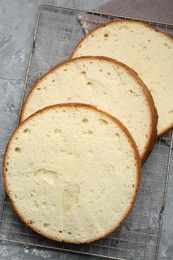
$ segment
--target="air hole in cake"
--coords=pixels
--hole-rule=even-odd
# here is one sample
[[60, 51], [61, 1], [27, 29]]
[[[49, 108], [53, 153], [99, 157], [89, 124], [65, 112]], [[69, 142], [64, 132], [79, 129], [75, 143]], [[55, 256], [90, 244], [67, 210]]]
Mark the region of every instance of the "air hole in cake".
[[88, 85], [92, 86], [94, 84], [91, 82], [87, 82], [87, 86]]
[[128, 31], [129, 30], [128, 26], [122, 26], [118, 29], [121, 30], [127, 30]]
[[93, 134], [93, 131], [89, 130], [88, 129], [88, 133], [89, 135]]
[[67, 69], [62, 70], [65, 71], [67, 71]]
[[15, 150], [16, 153], [20, 153], [21, 151], [22, 150], [18, 147], [16, 147]]
[[69, 235], [71, 235], [71, 232], [68, 232]]
[[121, 136], [117, 133], [115, 133], [114, 136], [115, 138], [119, 138]]
[[71, 101], [71, 97], [68, 97], [67, 100], [70, 101]]
[[105, 33], [104, 36], [106, 38], [108, 38], [109, 37], [108, 33]]
[[31, 192], [31, 196], [32, 198], [35, 194], [35, 190], [32, 190]]
[[107, 75], [111, 75], [111, 73], [109, 72], [107, 72]]
[[83, 118], [82, 122], [87, 123], [89, 122], [87, 118]]
[[45, 227], [49, 227], [51, 225], [48, 223], [44, 223], [43, 226]]
[[54, 78], [52, 81], [53, 82], [55, 82]]
[[61, 129], [58, 129], [58, 128], [54, 130], [54, 133], [62, 133]]
[[101, 72], [104, 70], [100, 69], [98, 70]]
[[100, 124], [107, 125], [109, 123], [104, 119], [99, 119]]
[[88, 150], [88, 155], [93, 155], [93, 154], [92, 150]]
[[37, 88], [37, 90], [40, 90], [40, 88]]
[[23, 133], [29, 133], [30, 131], [31, 130], [27, 128], [23, 130]]
[[63, 231], [61, 230], [59, 230], [59, 233], [63, 233]]
[[86, 71], [83, 71], [82, 70], [81, 75], [86, 76]]
[[32, 193], [29, 195], [32, 197], [35, 195]]
[[31, 225], [35, 223], [32, 219], [31, 221], [30, 219], [29, 224], [31, 224]]
[[36, 210], [40, 207], [39, 206], [37, 202], [33, 202], [32, 207], [35, 211]]

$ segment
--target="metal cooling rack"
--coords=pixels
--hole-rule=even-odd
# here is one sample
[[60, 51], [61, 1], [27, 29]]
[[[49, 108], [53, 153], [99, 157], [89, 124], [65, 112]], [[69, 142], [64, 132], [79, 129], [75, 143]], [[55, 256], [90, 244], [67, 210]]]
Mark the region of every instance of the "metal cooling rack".
[[[142, 176], [140, 189], [133, 210], [124, 223], [111, 235], [103, 239], [88, 245], [75, 245], [55, 242], [45, 238], [37, 234], [20, 221], [13, 211], [7, 196], [5, 194], [2, 202], [0, 212], [0, 240], [29, 245], [36, 247], [74, 252], [87, 255], [93, 255], [113, 259], [129, 259], [137, 260], [148, 259], [156, 260], [158, 256], [162, 224], [162, 213], [165, 206], [171, 160], [171, 156], [173, 144], [173, 132], [169, 132], [164, 138], [164, 143], [160, 140], [157, 141], [150, 156], [142, 169]], [[34, 36], [33, 45], [29, 60], [21, 102], [21, 106], [26, 95], [35, 81], [50, 68], [59, 62], [68, 59], [74, 48], [78, 42], [88, 30], [111, 20], [124, 19], [129, 19], [117, 16], [79, 10], [44, 4], [39, 9]], [[173, 36], [173, 25], [166, 24], [148, 21], [148, 23], [156, 28]]]

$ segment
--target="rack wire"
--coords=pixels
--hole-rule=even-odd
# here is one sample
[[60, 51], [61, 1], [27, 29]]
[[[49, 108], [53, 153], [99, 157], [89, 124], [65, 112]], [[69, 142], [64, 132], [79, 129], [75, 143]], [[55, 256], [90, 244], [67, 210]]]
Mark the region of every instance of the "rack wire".
[[[162, 224], [162, 213], [165, 206], [173, 144], [173, 133], [171, 130], [164, 138], [164, 143], [162, 139], [157, 141], [150, 156], [142, 169], [142, 176], [140, 188], [133, 210], [124, 223], [112, 234], [105, 238], [91, 244], [77, 245], [56, 242], [45, 238], [37, 234], [24, 224], [20, 220], [13, 211], [8, 198], [5, 193], [4, 195], [0, 210], [0, 240], [1, 240], [43, 248], [73, 252], [88, 255], [99, 256], [112, 259], [129, 259], [137, 260], [148, 259], [156, 260], [158, 256]], [[56, 64], [69, 58], [74, 48], [78, 42], [89, 30], [106, 22], [113, 20], [128, 19], [128, 18], [94, 12], [43, 4], [39, 10], [33, 40], [33, 44], [29, 59], [22, 96], [20, 110], [24, 99], [34, 82], [48, 70]], [[173, 25], [149, 21], [145, 21], [154, 27], [164, 32], [173, 36]]]

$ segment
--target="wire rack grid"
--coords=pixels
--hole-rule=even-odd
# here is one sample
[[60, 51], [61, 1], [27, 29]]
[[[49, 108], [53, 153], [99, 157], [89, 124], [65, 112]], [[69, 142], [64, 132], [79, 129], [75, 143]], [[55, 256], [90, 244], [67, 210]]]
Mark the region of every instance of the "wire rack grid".
[[[165, 206], [170, 168], [173, 143], [173, 132], [170, 131], [163, 139], [157, 141], [150, 156], [142, 169], [142, 176], [140, 188], [135, 204], [131, 213], [123, 224], [113, 233], [107, 237], [91, 244], [76, 245], [65, 243], [59, 243], [45, 238], [37, 234], [20, 221], [16, 214], [13, 211], [10, 203], [8, 197], [4, 195], [0, 212], [0, 240], [29, 245], [36, 247], [73, 252], [88, 255], [98, 256], [113, 259], [129, 259], [137, 260], [148, 259], [156, 260], [158, 256], [162, 224], [162, 213]], [[94, 12], [43, 4], [39, 9], [33, 41], [33, 46], [30, 54], [22, 96], [21, 103], [21, 108], [24, 99], [34, 82], [54, 65], [69, 58], [74, 48], [80, 39], [91, 29], [101, 24], [112, 20], [127, 19], [128, 18]], [[149, 21], [145, 21], [154, 27], [173, 36], [173, 25]]]

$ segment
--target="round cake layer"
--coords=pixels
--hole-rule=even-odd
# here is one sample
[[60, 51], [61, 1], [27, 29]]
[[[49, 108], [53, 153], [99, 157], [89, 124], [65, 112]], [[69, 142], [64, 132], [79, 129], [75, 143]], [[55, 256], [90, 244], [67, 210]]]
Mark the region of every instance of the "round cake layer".
[[61, 103], [74, 102], [87, 103], [96, 106], [100, 109], [105, 111], [119, 119], [128, 129], [136, 142], [143, 163], [148, 156], [152, 148], [157, 136], [157, 115], [152, 98], [147, 88], [139, 78], [135, 72], [123, 64], [111, 59], [100, 57], [83, 57], [59, 64], [42, 77], [32, 88], [24, 104], [21, 115], [21, 122], [29, 116], [40, 109], [50, 105]]
[[15, 210], [22, 220], [35, 231], [49, 238], [59, 241], [63, 241], [75, 243], [81, 243], [94, 241], [107, 235], [116, 229], [127, 216], [133, 205], [138, 189], [140, 178], [140, 157], [135, 143], [128, 131], [118, 120], [106, 113], [88, 105], [74, 104], [63, 104], [48, 107], [36, 113], [20, 124], [11, 138], [7, 147], [4, 159], [4, 177], [6, 190], [8, 195]]
[[100, 55], [114, 58], [126, 64], [135, 70], [151, 92], [158, 112], [158, 136], [160, 136], [173, 127], [173, 73], [172, 74], [173, 66], [173, 38], [163, 33], [158, 31], [146, 24], [141, 22], [128, 20], [123, 20], [121, 21], [114, 21], [103, 25], [95, 29], [85, 36], [75, 49], [72, 55], [72, 58], [89, 55]]

